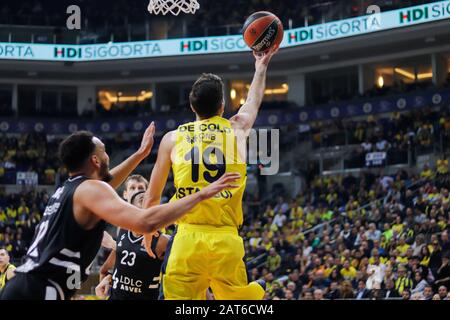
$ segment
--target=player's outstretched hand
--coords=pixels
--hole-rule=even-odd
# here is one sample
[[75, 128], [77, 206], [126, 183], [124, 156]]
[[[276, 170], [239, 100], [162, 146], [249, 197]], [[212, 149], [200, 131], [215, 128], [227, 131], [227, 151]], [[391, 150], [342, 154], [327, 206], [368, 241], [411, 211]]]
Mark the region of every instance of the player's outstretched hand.
[[152, 250], [151, 246], [153, 239], [153, 237], [158, 237], [159, 235], [158, 231], [155, 232], [150, 234], [144, 234], [144, 237], [141, 244], [142, 245], [145, 247], [147, 253], [150, 257], [155, 259], [157, 258], [155, 254]]
[[108, 234], [105, 230], [104, 232], [102, 241], [101, 246], [107, 249], [114, 250], [116, 249], [116, 243], [109, 233]]
[[107, 298], [109, 290], [111, 286], [110, 284], [111, 282], [112, 277], [111, 275], [107, 275], [99, 284], [95, 289], [96, 296], [103, 299]]
[[240, 186], [232, 183], [238, 181], [241, 177], [242, 176], [238, 173], [225, 173], [222, 177], [213, 183], [209, 185], [200, 191], [199, 191], [201, 195], [202, 200], [205, 200], [213, 197], [221, 191], [228, 188], [237, 188]]
[[279, 48], [279, 46], [275, 46], [273, 47], [267, 51], [262, 53], [253, 52], [253, 54], [256, 60], [255, 65], [256, 69], [260, 68], [261, 67], [267, 67], [270, 61], [274, 55], [278, 52]]
[[156, 129], [153, 120], [146, 130], [143, 136], [140, 148], [139, 147], [138, 153], [142, 158], [146, 158], [150, 153], [153, 145], [154, 143], [154, 136]]

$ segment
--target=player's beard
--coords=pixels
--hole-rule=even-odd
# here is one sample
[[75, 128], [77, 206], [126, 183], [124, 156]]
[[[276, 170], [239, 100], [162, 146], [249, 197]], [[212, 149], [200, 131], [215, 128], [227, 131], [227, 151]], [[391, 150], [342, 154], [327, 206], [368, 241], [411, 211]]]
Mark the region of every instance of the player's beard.
[[107, 163], [105, 162], [101, 162], [100, 170], [99, 174], [102, 181], [106, 182], [110, 182], [113, 178], [113, 177], [109, 171], [109, 167]]

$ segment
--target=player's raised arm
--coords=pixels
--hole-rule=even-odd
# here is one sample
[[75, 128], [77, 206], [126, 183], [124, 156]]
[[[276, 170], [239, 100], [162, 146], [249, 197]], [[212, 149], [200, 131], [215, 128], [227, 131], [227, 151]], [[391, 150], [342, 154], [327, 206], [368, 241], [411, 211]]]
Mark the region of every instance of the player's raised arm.
[[143, 136], [140, 148], [132, 155], [120, 164], [111, 170], [110, 172], [113, 178], [109, 183], [114, 189], [118, 188], [125, 180], [138, 165], [150, 154], [154, 141], [153, 137], [155, 132], [155, 125], [153, 121], [146, 130]]
[[143, 208], [148, 208], [160, 204], [160, 200], [166, 184], [171, 167], [171, 153], [175, 143], [174, 138], [175, 132], [171, 131], [164, 135], [160, 144], [158, 151], [157, 159], [155, 164], [153, 168], [148, 187], [145, 195], [143, 204]]
[[264, 96], [266, 85], [266, 74], [269, 63], [274, 54], [278, 51], [278, 47], [274, 47], [265, 53], [253, 53], [256, 60], [255, 65], [255, 72], [248, 94], [246, 101], [237, 114], [230, 119], [234, 129], [240, 129], [246, 131], [248, 136], [248, 130], [252, 128], [255, 121]]
[[116, 242], [108, 232], [104, 231], [104, 235], [102, 241], [101, 246], [107, 249], [115, 251], [116, 249]]
[[113, 268], [116, 260], [116, 254], [115, 250], [112, 250], [109, 254], [106, 260], [100, 268], [99, 275], [99, 279], [100, 283], [109, 273], [109, 270]]
[[81, 214], [76, 215], [79, 212], [89, 211], [99, 218], [119, 227], [139, 233], [143, 234], [152, 233], [171, 224], [180, 218], [194, 207], [201, 201], [211, 198], [224, 189], [238, 187], [232, 183], [238, 181], [241, 176], [237, 173], [226, 173], [220, 179], [194, 194], [174, 202], [145, 209], [140, 209], [122, 200], [108, 183], [96, 180], [89, 180], [81, 184], [77, 189], [74, 195], [74, 207], [75, 215], [78, 220], [86, 220], [86, 217]]

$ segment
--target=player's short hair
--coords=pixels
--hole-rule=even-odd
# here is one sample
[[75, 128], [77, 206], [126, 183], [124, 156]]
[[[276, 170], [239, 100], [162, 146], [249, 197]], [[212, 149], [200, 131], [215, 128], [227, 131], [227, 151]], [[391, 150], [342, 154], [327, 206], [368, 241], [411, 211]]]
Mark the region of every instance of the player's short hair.
[[141, 175], [137, 174], [133, 174], [135, 175], [131, 175], [126, 179], [125, 184], [125, 188], [127, 188], [130, 181], [135, 181], [144, 183], [146, 188], [148, 187], [148, 180]]
[[73, 172], [81, 169], [89, 158], [94, 152], [96, 147], [95, 143], [93, 141], [93, 133], [86, 131], [81, 131], [74, 133], [61, 142], [59, 149], [59, 156], [62, 162], [69, 172]]
[[0, 251], [5, 251], [6, 255], [9, 256], [9, 253], [7, 249], [2, 247], [0, 247]]
[[210, 73], [206, 74], [206, 73], [201, 75], [199, 79], [193, 84], [192, 89], [189, 96], [190, 103], [193, 108], [198, 115], [202, 118], [210, 118], [218, 114], [218, 112], [222, 106], [224, 100], [223, 83], [222, 79], [218, 76]]

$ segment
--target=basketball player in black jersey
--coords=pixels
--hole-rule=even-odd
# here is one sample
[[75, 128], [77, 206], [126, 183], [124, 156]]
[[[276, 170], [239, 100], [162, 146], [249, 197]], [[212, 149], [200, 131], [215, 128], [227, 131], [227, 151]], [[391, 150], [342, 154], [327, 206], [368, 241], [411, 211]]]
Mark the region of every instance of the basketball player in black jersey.
[[201, 201], [212, 197], [223, 189], [236, 187], [232, 184], [240, 177], [234, 173], [225, 175], [215, 183], [192, 195], [175, 202], [150, 208], [145, 210], [137, 208], [122, 200], [112, 187], [117, 188], [144, 158], [149, 154], [152, 147], [155, 128], [153, 122], [146, 131], [139, 151], [110, 172], [109, 167], [109, 157], [105, 150], [104, 144], [90, 132], [77, 132], [65, 139], [60, 146], [60, 158], [68, 170], [70, 178], [60, 187], [55, 192], [49, 200], [41, 221], [37, 227], [35, 236], [26, 256], [26, 262], [16, 270], [16, 276], [9, 281], [1, 293], [1, 300], [47, 299], [52, 300], [71, 298], [87, 278], [90, 267], [100, 247], [106, 222], [137, 233], [153, 233], [177, 220]]
[[[128, 230], [120, 229], [118, 233], [117, 244], [112, 238], [107, 241], [112, 250], [108, 258], [102, 266], [100, 270], [100, 283], [96, 288], [96, 295], [104, 299], [108, 295], [111, 288], [109, 300], [157, 300], [159, 293], [159, 283], [160, 271], [166, 248], [169, 240], [168, 236], [161, 234], [153, 239], [151, 247], [156, 256], [152, 258], [148, 255], [144, 246], [142, 245], [143, 235], [132, 232]], [[148, 181], [143, 177], [139, 175], [134, 175], [127, 179], [123, 196], [126, 200], [136, 207], [141, 208], [144, 195], [148, 185]], [[110, 269], [114, 266], [113, 274], [108, 274]]]

